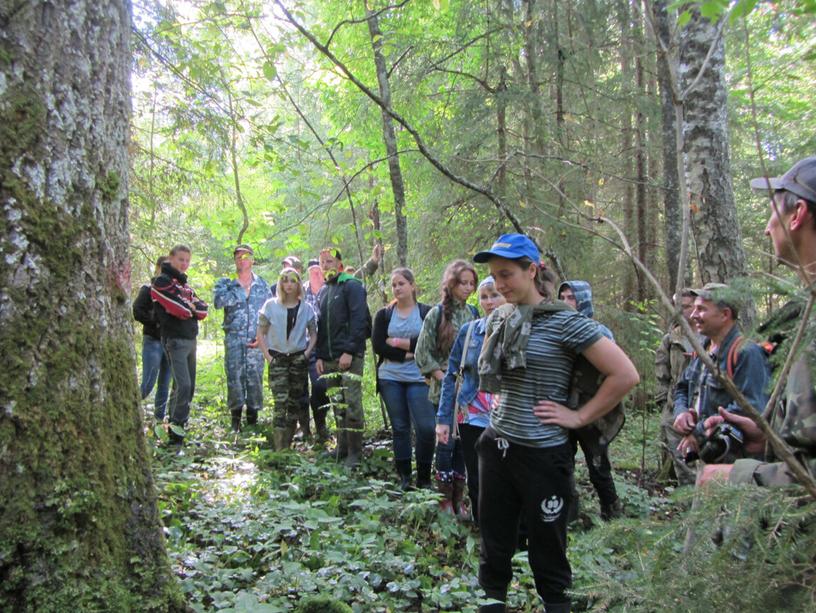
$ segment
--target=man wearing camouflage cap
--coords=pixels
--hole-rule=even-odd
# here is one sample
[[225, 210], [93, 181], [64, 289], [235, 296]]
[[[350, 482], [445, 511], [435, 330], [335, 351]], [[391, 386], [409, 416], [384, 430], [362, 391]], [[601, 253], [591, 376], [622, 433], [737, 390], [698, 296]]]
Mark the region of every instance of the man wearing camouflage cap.
[[[707, 338], [704, 345], [720, 372], [728, 375], [753, 407], [761, 412], [766, 404], [770, 373], [766, 353], [761, 347], [742, 336], [737, 321], [739, 310], [739, 300], [732, 288], [720, 283], [708, 283], [703, 288], [692, 290], [692, 294], [696, 296], [691, 319], [699, 333]], [[705, 436], [704, 421], [721, 410], [740, 414], [741, 409], [712, 372], [707, 369], [699, 357], [695, 357], [677, 384], [674, 395], [674, 430], [683, 437], [677, 447], [678, 452], [686, 456], [698, 454]], [[741, 451], [737, 448], [736, 455], [742, 455]], [[738, 430], [736, 437], [742, 437]]]
[[264, 358], [257, 346], [256, 336], [259, 312], [266, 301], [271, 295], [268, 284], [252, 271], [254, 252], [250, 245], [242, 244], [236, 247], [233, 252], [237, 275], [236, 279], [222, 278], [216, 282], [214, 290], [214, 307], [224, 309], [223, 327], [225, 335], [225, 367], [227, 379], [228, 405], [231, 415], [231, 426], [234, 431], [240, 430], [243, 406], [246, 405], [246, 424], [251, 425], [257, 423], [258, 414], [263, 404], [263, 386]]
[[[772, 241], [776, 258], [781, 263], [799, 270], [810, 285], [816, 280], [816, 157], [808, 157], [798, 162], [781, 177], [753, 179], [750, 186], [770, 195], [770, 214], [765, 233]], [[798, 354], [785, 383], [785, 392], [779, 403], [764, 414], [771, 426], [792, 449], [797, 458], [811, 475], [816, 474], [816, 346], [811, 334], [798, 350]], [[699, 484], [715, 479], [726, 479], [731, 483], [751, 483], [763, 486], [779, 486], [794, 483], [794, 478], [786, 463], [779, 460], [767, 444], [764, 435], [750, 418], [721, 412], [705, 421], [707, 431], [726, 421], [741, 429], [744, 434], [746, 451], [760, 455], [760, 459], [740, 459], [732, 465], [710, 464], [704, 467], [699, 479]], [[791, 339], [799, 322], [799, 317], [784, 317], [782, 337]], [[801, 296], [782, 310], [797, 313], [796, 303], [805, 303]], [[783, 355], [788, 351], [783, 341]]]

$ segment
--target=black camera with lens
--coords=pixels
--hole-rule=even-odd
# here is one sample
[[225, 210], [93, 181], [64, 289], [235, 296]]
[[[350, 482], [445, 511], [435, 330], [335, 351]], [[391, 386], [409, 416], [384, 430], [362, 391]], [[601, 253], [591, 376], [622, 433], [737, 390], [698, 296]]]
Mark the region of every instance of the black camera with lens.
[[707, 437], [695, 434], [699, 447], [699, 452], [692, 450], [685, 455], [685, 462], [689, 463], [699, 459], [707, 464], [730, 464], [742, 457], [743, 433], [730, 424], [722, 423], [715, 427], [710, 436]]

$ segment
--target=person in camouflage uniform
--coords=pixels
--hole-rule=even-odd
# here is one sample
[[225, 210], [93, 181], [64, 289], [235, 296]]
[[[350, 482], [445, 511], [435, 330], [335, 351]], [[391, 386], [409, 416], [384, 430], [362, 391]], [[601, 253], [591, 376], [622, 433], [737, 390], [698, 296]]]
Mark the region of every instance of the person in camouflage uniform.
[[[816, 269], [816, 157], [809, 157], [799, 161], [782, 177], [753, 179], [750, 184], [753, 189], [773, 192], [770, 217], [764, 233], [771, 238], [777, 260], [786, 265], [797, 268], [801, 265], [804, 276], [812, 283]], [[811, 329], [785, 382], [785, 393], [779, 402], [765, 413], [770, 425], [791, 448], [799, 461], [812, 476], [816, 474], [816, 344]], [[750, 418], [721, 413], [709, 419], [705, 425], [710, 430], [723, 421], [730, 421], [743, 430], [747, 452], [765, 452], [762, 460], [742, 459], [731, 465], [706, 465], [697, 481], [701, 484], [716, 479], [726, 479], [733, 484], [750, 483], [762, 486], [781, 486], [795, 483], [794, 476], [785, 462], [779, 460], [767, 444], [763, 434]], [[791, 332], [796, 327], [798, 317], [788, 319]]]
[[303, 289], [300, 275], [294, 268], [288, 267], [281, 271], [277, 284], [277, 296], [266, 301], [259, 312], [257, 339], [262, 354], [269, 364], [269, 386], [274, 398], [274, 446], [276, 450], [289, 449], [299, 420], [302, 415], [302, 398], [308, 375], [308, 362], [317, 340], [315, 315], [313, 310], [303, 299]]
[[[695, 478], [694, 471], [688, 466], [677, 449], [681, 437], [672, 427], [674, 420], [674, 388], [691, 361], [693, 350], [690, 342], [685, 338], [680, 324], [675, 324], [664, 336], [655, 354], [655, 372], [656, 380], [655, 401], [657, 406], [661, 408], [661, 444], [663, 448], [663, 455], [661, 461], [661, 475], [666, 476], [673, 470], [679, 485], [693, 485]], [[690, 289], [684, 289], [680, 295], [681, 314], [689, 324], [694, 305], [694, 294]]]
[[227, 379], [228, 405], [231, 415], [231, 424], [234, 431], [240, 431], [242, 411], [246, 404], [246, 425], [254, 425], [263, 404], [263, 378], [264, 356], [258, 348], [256, 337], [258, 312], [270, 296], [269, 284], [252, 271], [254, 253], [250, 245], [242, 244], [235, 247], [234, 256], [237, 278], [221, 278], [216, 282], [214, 290], [214, 307], [224, 309], [223, 327], [225, 335], [225, 367]]

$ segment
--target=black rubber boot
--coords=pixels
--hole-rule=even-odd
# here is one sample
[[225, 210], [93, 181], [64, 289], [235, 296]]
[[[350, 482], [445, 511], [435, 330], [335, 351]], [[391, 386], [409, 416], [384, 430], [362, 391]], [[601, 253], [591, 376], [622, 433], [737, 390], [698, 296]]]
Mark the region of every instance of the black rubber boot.
[[168, 430], [169, 444], [179, 446], [183, 445], [184, 441], [184, 436], [177, 434], [172, 428]]
[[241, 409], [231, 410], [231, 428], [232, 432], [241, 432], [241, 417], [242, 413]]
[[506, 593], [490, 593], [490, 591], [486, 590], [486, 597], [500, 602], [492, 604], [481, 605], [479, 608], [479, 613], [504, 613], [506, 610], [505, 600], [506, 602]]
[[362, 460], [362, 432], [358, 431], [348, 431], [346, 436], [347, 440], [347, 446], [348, 452], [344, 462], [345, 467], [351, 469], [357, 468]]
[[562, 603], [545, 603], [545, 613], [570, 613], [571, 609], [571, 604], [569, 601]]
[[622, 503], [619, 498], [615, 498], [615, 500], [609, 503], [601, 504], [601, 509], [600, 513], [602, 521], [609, 521], [623, 516], [623, 508]]
[[330, 439], [330, 434], [326, 422], [327, 409], [319, 409], [314, 412], [314, 418], [316, 434], [316, 442], [324, 446]]
[[247, 409], [246, 414], [246, 422], [248, 426], [253, 426], [257, 424], [258, 416], [258, 410], [253, 410]]
[[337, 446], [334, 455], [337, 462], [339, 463], [345, 460], [348, 455], [348, 432], [343, 428], [338, 427], [337, 438]]
[[417, 465], [417, 487], [421, 489], [432, 489], [431, 473], [432, 463], [418, 462]]
[[407, 460], [395, 460], [396, 471], [400, 479], [400, 487], [403, 492], [412, 488], [412, 476], [411, 459]]

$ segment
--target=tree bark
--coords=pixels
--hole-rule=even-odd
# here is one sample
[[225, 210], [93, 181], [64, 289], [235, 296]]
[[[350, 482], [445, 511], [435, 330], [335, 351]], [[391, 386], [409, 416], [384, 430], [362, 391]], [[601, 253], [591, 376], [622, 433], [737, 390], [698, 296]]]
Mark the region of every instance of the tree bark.
[[702, 282], [726, 282], [746, 272], [746, 261], [736, 211], [730, 173], [729, 144], [727, 120], [726, 90], [724, 72], [725, 56], [724, 43], [717, 24], [704, 19], [695, 10], [692, 17], [681, 33], [680, 79], [684, 90], [688, 89], [705, 65], [694, 88], [686, 95], [684, 115], [685, 151], [687, 159], [688, 188], [692, 204], [694, 234], [699, 254], [698, 271]]
[[[673, 98], [672, 73], [668, 65], [671, 58], [664, 54], [658, 54], [658, 80], [661, 99], [663, 176], [664, 180], [663, 193], [666, 264], [668, 272], [669, 286], [673, 291], [676, 286], [681, 246], [682, 214], [679, 188], [678, 161], [676, 133], [675, 108]], [[655, 35], [660, 37], [667, 49], [671, 44], [671, 25], [665, 0], [654, 0], [654, 21], [656, 29]]]
[[[400, 266], [407, 266], [408, 253], [407, 222], [404, 212], [405, 204], [405, 190], [399, 160], [395, 132], [391, 116], [382, 109], [383, 137], [387, 152], [390, 177], [394, 199], [395, 225], [397, 236], [397, 254]], [[372, 44], [380, 96], [387, 107], [391, 108], [391, 98], [387, 67], [382, 51], [383, 37], [379, 27], [377, 14], [366, 7], [367, 21]]]
[[497, 175], [497, 190], [500, 197], [505, 198], [507, 195], [507, 171], [506, 167], [508, 162], [506, 109], [507, 109], [507, 71], [503, 64], [500, 68], [500, 77], [499, 84], [495, 93], [497, 124], [497, 139], [498, 157], [500, 165]]
[[540, 92], [540, 86], [537, 63], [538, 53], [536, 42], [536, 37], [538, 20], [536, 8], [536, 0], [525, 0], [525, 10], [523, 28], [525, 57], [527, 69], [526, 73], [530, 95], [530, 109], [531, 115], [529, 121], [533, 144], [533, 151], [542, 156], [545, 150], [544, 137], [544, 131], [545, 127], [543, 119], [542, 100]]
[[[621, 135], [621, 155], [624, 161], [622, 173], [626, 180], [623, 185], [623, 228], [628, 240], [632, 243], [636, 230], [635, 217], [634, 190], [631, 180], [635, 172], [632, 156], [633, 150], [633, 126], [631, 111], [624, 108], [622, 112]], [[629, 0], [619, 0], [618, 15], [621, 31], [620, 60], [622, 80], [624, 89], [623, 93], [631, 95], [633, 91], [625, 89], [633, 82], [631, 27]], [[625, 311], [633, 309], [632, 298], [638, 295], [637, 288], [637, 269], [629, 266], [625, 269], [623, 302]]]
[[129, 304], [128, 161], [130, 94], [130, 3], [76, 0], [59, 5], [40, 1], [17, 4], [12, 15], [8, 1], [0, 11], [0, 202], [3, 208], [0, 254], [0, 351], [5, 359], [0, 385], [0, 610], [178, 610], [184, 606], [166, 556], [142, 425]]
[[[643, 108], [646, 97], [646, 91], [643, 62], [643, 42], [642, 29], [636, 4], [631, 12], [637, 16], [632, 25], [633, 42], [635, 61], [636, 98], [637, 104], [635, 127], [635, 149], [636, 187], [635, 192], [638, 257], [644, 262], [648, 262], [650, 245], [648, 239], [647, 180], [646, 117]], [[638, 299], [641, 303], [649, 297], [649, 289], [638, 269], [637, 278]]]

